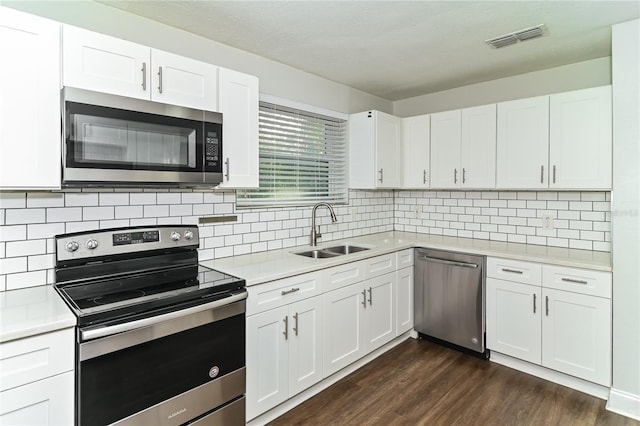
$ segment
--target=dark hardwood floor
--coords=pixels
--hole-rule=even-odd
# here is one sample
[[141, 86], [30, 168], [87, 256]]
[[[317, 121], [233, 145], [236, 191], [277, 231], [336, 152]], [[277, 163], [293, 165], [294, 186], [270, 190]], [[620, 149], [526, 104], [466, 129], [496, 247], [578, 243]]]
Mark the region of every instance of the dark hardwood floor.
[[606, 411], [605, 401], [518, 371], [451, 350], [424, 340], [409, 339], [337, 383], [275, 420], [269, 425], [590, 425], [627, 425], [640, 426], [640, 422]]

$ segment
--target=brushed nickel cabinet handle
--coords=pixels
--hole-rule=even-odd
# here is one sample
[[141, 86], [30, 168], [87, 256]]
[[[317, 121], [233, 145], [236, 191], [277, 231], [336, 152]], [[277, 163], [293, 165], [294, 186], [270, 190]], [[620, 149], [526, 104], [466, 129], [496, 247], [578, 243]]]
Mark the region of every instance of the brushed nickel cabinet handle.
[[369, 305], [372, 305], [372, 287], [369, 287], [368, 292], [369, 290], [369, 300], [368, 298]]
[[540, 182], [543, 183], [544, 183], [544, 165], [541, 165], [541, 169]]
[[463, 171], [462, 176], [463, 176], [462, 181], [463, 185], [466, 181], [466, 169], [464, 168], [461, 170]]
[[293, 315], [294, 319], [294, 325], [293, 330], [295, 334], [295, 336], [298, 336], [298, 314], [297, 312]]
[[147, 80], [147, 76], [146, 71], [147, 67], [146, 62], [143, 62], [141, 71], [142, 73], [142, 87], [143, 91], [146, 91]]
[[504, 272], [520, 274], [523, 274], [523, 271], [511, 269], [506, 268], [502, 268], [500, 269]]
[[283, 320], [285, 329], [284, 330], [283, 334], [285, 338], [285, 340], [288, 340], [288, 316], [284, 316], [286, 317]]
[[562, 277], [564, 278], [561, 278], [562, 281], [567, 282], [575, 283], [580, 284], [588, 284], [588, 282], [584, 280], [580, 280], [568, 278]]
[[163, 91], [163, 74], [162, 67], [159, 67], [158, 74], [159, 79], [158, 90], [161, 95]]
[[553, 177], [553, 183], [556, 183], [556, 165], [553, 165], [553, 173], [552, 171]]
[[367, 303], [366, 294], [366, 289], [362, 291], [363, 299], [362, 304], [365, 309], [366, 309], [366, 301]]
[[457, 182], [457, 169], [454, 169], [454, 184], [458, 183]]
[[300, 290], [300, 288], [292, 288], [289, 290], [285, 290], [281, 291], [281, 295], [285, 295], [296, 292]]
[[536, 311], [536, 295], [534, 292], [533, 297], [533, 312], [535, 315]]
[[382, 168], [378, 171], [379, 175], [379, 179], [378, 179], [380, 183], [383, 183], [383, 168]]
[[427, 171], [425, 170], [423, 170], [423, 184], [426, 184], [427, 181], [426, 174]]
[[546, 312], [546, 316], [549, 316], [549, 300], [548, 296], [545, 296]]
[[230, 179], [230, 161], [229, 157], [227, 157], [225, 163], [226, 170], [225, 177], [228, 182]]

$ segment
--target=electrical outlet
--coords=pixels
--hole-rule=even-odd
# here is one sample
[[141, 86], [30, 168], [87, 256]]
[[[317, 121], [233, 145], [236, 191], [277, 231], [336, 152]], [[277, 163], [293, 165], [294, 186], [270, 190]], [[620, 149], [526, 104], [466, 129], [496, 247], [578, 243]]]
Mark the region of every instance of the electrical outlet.
[[420, 210], [420, 206], [418, 205], [414, 205], [410, 207], [413, 214], [413, 217], [417, 219], [419, 216]]
[[541, 216], [542, 224], [542, 228], [546, 230], [553, 230], [554, 228], [554, 218], [549, 214], [544, 214]]

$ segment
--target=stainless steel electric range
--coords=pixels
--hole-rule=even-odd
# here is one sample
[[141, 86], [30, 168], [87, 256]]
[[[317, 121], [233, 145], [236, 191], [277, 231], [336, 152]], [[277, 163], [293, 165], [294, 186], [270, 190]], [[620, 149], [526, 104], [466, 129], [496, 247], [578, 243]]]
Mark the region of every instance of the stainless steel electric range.
[[157, 425], [206, 424], [245, 425], [245, 300], [247, 296], [244, 280], [198, 265], [198, 227], [178, 225], [111, 229], [60, 235], [56, 236], [56, 289], [78, 318], [76, 338], [76, 423], [82, 425]]

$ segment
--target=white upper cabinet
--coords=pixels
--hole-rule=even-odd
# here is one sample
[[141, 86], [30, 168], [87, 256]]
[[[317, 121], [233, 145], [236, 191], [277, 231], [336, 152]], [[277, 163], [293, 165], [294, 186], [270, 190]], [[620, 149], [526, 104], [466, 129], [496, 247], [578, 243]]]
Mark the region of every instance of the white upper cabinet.
[[461, 111], [458, 110], [444, 112], [431, 114], [431, 188], [455, 188], [460, 178], [459, 173], [460, 154], [461, 144]]
[[399, 170], [399, 161], [401, 157], [401, 118], [377, 111], [367, 111], [350, 115], [350, 187], [361, 189], [388, 188], [396, 188], [400, 186], [401, 176]]
[[550, 142], [549, 161], [551, 177], [549, 187], [556, 189], [610, 189], [612, 170], [612, 116], [611, 85], [551, 95], [550, 99]]
[[549, 96], [538, 97], [499, 103], [497, 107], [497, 188], [515, 189], [522, 188], [531, 189], [548, 188], [549, 120]]
[[151, 83], [150, 78], [151, 60], [149, 47], [64, 24], [63, 29], [63, 85], [141, 99], [150, 99]]
[[152, 83], [151, 92], [151, 99], [155, 101], [211, 111], [218, 111], [217, 93], [218, 67], [203, 62], [155, 49], [151, 49], [151, 79]]
[[461, 117], [461, 153], [460, 168], [462, 169], [461, 186], [465, 188], [495, 188], [496, 160], [496, 104], [481, 106], [463, 109]]
[[75, 27], [64, 25], [63, 30], [63, 85], [101, 92], [206, 110], [217, 111], [217, 67], [213, 65], [116, 38]]
[[218, 102], [219, 110], [223, 115], [223, 138], [224, 178], [219, 188], [257, 188], [259, 184], [259, 130], [258, 126], [259, 108], [259, 99], [258, 78], [253, 76], [226, 69], [220, 68], [219, 73]]
[[461, 188], [474, 189], [495, 187], [496, 116], [496, 104], [493, 104], [434, 114], [431, 117], [431, 188]]
[[60, 24], [52, 21], [0, 6], [0, 55], [3, 61], [0, 70], [0, 189], [59, 189], [61, 184], [60, 169], [61, 146], [60, 125]]
[[403, 160], [401, 169], [403, 173], [402, 187], [407, 189], [412, 188], [418, 189], [423, 188], [429, 188], [430, 180], [429, 172], [430, 164], [430, 114], [412, 117], [402, 118], [402, 144]]

